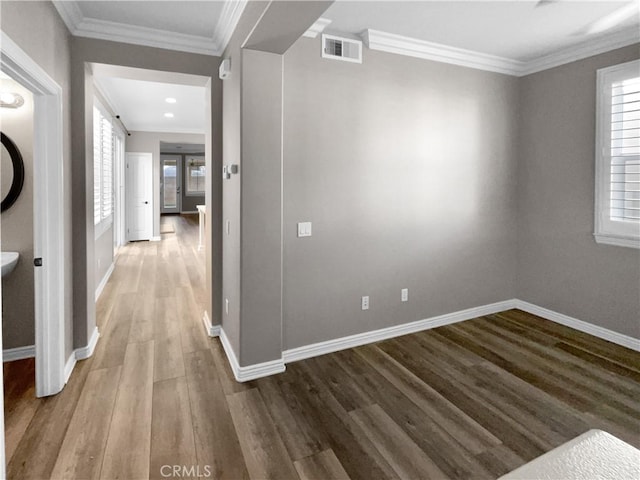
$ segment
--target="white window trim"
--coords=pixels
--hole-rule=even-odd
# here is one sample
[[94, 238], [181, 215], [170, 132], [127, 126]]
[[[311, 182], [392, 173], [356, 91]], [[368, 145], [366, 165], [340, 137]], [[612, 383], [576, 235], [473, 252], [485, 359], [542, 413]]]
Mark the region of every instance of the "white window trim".
[[205, 190], [197, 191], [188, 191], [188, 171], [189, 167], [188, 162], [189, 157], [195, 157], [202, 158], [202, 162], [201, 166], [205, 166], [205, 157], [202, 155], [185, 155], [184, 158], [184, 195], [188, 197], [201, 197], [205, 195]]
[[[114, 198], [110, 215], [101, 219], [99, 223], [94, 224], [94, 238], [96, 239], [102, 236], [113, 224], [114, 220], [115, 202]], [[101, 115], [108, 119], [112, 117], [108, 110], [104, 106], [95, 96], [94, 99], [94, 106], [100, 111]], [[110, 120], [112, 131], [112, 137], [119, 136], [123, 141], [124, 146], [124, 133], [121, 128], [112, 121]], [[112, 151], [112, 182], [115, 177], [115, 163], [116, 159], [115, 150]], [[112, 190], [115, 198], [115, 184], [114, 183]], [[101, 196], [102, 194], [102, 186], [101, 188]], [[114, 150], [115, 148], [115, 141], [114, 144]]]
[[610, 220], [610, 197], [611, 171], [610, 148], [611, 126], [611, 83], [640, 74], [640, 59], [606, 68], [597, 70], [596, 121], [595, 172], [594, 238], [597, 243], [625, 247], [640, 248], [640, 223]]

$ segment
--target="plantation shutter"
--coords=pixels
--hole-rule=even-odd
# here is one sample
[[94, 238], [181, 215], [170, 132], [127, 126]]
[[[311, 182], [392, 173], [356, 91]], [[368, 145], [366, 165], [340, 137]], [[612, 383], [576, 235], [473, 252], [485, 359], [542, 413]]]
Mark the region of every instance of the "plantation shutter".
[[101, 218], [102, 166], [102, 149], [101, 128], [100, 128], [102, 116], [98, 108], [94, 107], [93, 112], [93, 123], [94, 127], [93, 132], [93, 160], [94, 188], [93, 192], [94, 208], [94, 225], [100, 224]]
[[612, 82], [611, 87], [611, 136], [610, 149], [611, 169], [610, 192], [610, 220], [640, 222], [640, 76], [620, 81]]
[[102, 161], [102, 195], [101, 199], [102, 203], [102, 220], [107, 218], [113, 213], [113, 171], [114, 141], [112, 123], [106, 118], [102, 116], [101, 129]]

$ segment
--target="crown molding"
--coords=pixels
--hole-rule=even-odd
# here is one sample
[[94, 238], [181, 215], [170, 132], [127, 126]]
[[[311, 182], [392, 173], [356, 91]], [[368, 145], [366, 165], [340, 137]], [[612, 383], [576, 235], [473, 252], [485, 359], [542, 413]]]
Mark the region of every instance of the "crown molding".
[[231, 37], [249, 0], [226, 0], [221, 16], [216, 26], [213, 39], [217, 52], [216, 56], [221, 56], [231, 38]]
[[322, 33], [327, 26], [333, 21], [326, 18], [319, 18], [314, 24], [310, 26], [308, 30], [303, 34], [304, 37], [313, 38], [317, 38], [318, 34]]
[[599, 36], [581, 44], [563, 49], [525, 62], [421, 40], [369, 29], [362, 33], [362, 37], [365, 43], [370, 49], [425, 59], [520, 77], [555, 67], [636, 43], [640, 42], [640, 35], [635, 27], [621, 31]]
[[542, 56], [525, 63], [525, 66], [519, 76], [527, 75], [552, 68], [620, 48], [640, 42], [640, 34], [637, 28], [633, 27], [621, 31], [599, 36], [578, 45], [566, 48], [548, 55]]
[[371, 49], [446, 63], [483, 70], [517, 76], [525, 64], [519, 61], [459, 48], [375, 30], [368, 29], [363, 32], [362, 37], [366, 45]]
[[225, 2], [221, 15], [216, 25], [213, 37], [184, 34], [145, 27], [84, 17], [76, 1], [53, 0], [53, 4], [72, 35], [166, 49], [207, 55], [220, 56], [224, 50], [246, 5], [248, 0], [232, 0]]

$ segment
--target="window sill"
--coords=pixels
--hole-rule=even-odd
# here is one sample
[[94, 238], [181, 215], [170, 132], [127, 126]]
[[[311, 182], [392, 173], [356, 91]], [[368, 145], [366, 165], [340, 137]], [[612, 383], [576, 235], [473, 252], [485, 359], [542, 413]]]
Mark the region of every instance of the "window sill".
[[640, 238], [636, 237], [630, 237], [608, 234], [594, 233], [595, 241], [599, 244], [604, 244], [608, 245], [626, 247], [640, 249]]

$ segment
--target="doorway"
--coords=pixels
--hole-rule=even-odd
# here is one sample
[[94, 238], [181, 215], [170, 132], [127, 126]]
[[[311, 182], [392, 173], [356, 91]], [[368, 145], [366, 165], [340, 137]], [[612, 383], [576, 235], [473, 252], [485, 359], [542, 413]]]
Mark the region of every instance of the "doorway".
[[182, 157], [177, 155], [171, 155], [161, 154], [161, 174], [160, 187], [161, 209], [161, 214], [177, 214], [181, 212], [182, 208], [181, 202], [182, 196], [181, 185], [182, 187]]
[[38, 173], [33, 178], [33, 258], [22, 259], [26, 262], [34, 263], [35, 358], [36, 384], [37, 397], [52, 395], [61, 391], [65, 384], [71, 369], [65, 367], [73, 362], [73, 352], [67, 362], [65, 356], [65, 313], [70, 311], [70, 300], [65, 297], [65, 285], [68, 285], [68, 250], [65, 246], [68, 220], [65, 210], [62, 120], [62, 90], [37, 63], [33, 60], [4, 33], [0, 31], [0, 69], [7, 75], [33, 94], [34, 111], [33, 122], [33, 171]]

